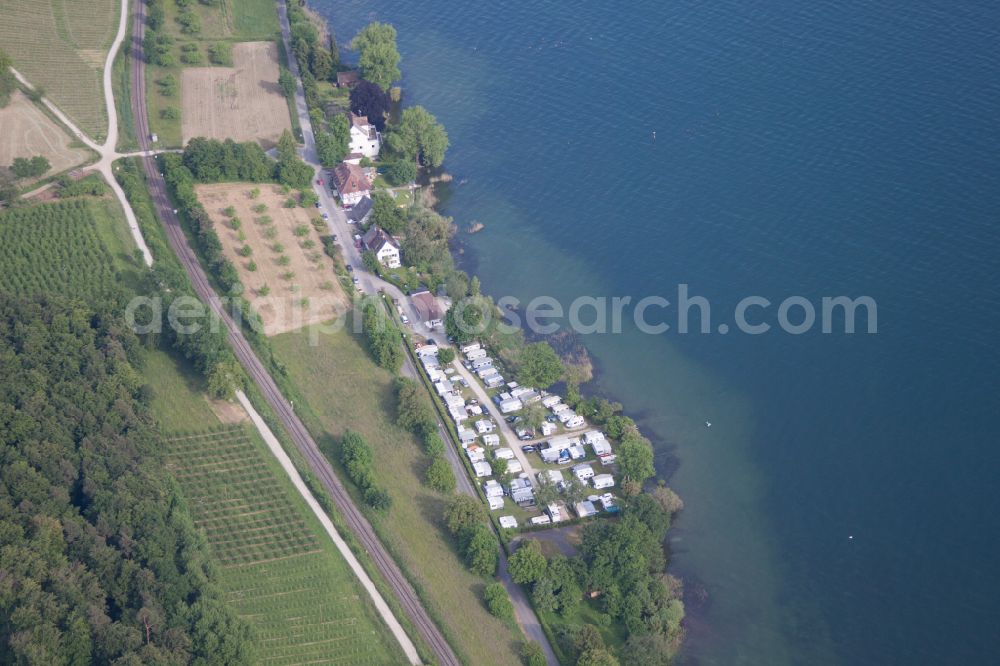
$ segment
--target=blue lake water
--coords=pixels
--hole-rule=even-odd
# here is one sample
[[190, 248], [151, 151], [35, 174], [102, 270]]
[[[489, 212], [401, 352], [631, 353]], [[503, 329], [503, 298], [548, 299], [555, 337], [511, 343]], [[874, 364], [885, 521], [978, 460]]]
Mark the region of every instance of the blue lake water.
[[1000, 325], [1000, 6], [984, 0], [886, 2], [755, 0], [597, 2], [554, 0], [460, 3], [437, 0], [319, 0], [312, 4], [330, 20], [342, 45], [370, 19], [392, 22], [399, 31], [405, 102], [423, 104], [445, 124], [453, 141], [445, 166], [456, 178], [443, 210], [463, 226], [479, 220], [486, 230], [461, 237], [465, 264], [477, 272], [491, 295], [575, 297], [660, 294], [674, 301], [679, 282], [711, 300], [714, 323], [727, 321], [737, 300], [756, 293], [777, 303], [787, 296], [872, 296], [878, 303], [878, 334], [726, 335], [624, 333], [584, 337], [600, 371], [595, 389], [622, 400], [657, 446], [658, 464], [687, 502], [672, 538], [673, 568], [704, 601], [692, 604], [685, 660], [697, 664], [993, 664], [1000, 649], [1000, 500], [997, 492], [1000, 467], [1000, 357], [994, 347]]

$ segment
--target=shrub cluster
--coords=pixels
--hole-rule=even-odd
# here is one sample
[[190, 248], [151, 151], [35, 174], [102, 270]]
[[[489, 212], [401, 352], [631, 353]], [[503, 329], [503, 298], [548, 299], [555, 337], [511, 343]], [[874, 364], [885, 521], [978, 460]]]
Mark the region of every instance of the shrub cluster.
[[341, 461], [351, 479], [363, 492], [365, 501], [374, 509], [384, 511], [390, 507], [392, 502], [391, 497], [387, 491], [378, 487], [376, 483], [373, 469], [374, 465], [374, 454], [370, 446], [359, 433], [351, 431], [346, 431], [342, 439], [341, 448]]

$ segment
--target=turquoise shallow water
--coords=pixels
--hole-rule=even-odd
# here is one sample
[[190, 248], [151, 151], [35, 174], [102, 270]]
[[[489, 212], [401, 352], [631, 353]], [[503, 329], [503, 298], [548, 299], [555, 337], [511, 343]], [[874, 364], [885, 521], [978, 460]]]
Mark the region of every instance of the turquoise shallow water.
[[997, 500], [999, 361], [993, 345], [1000, 325], [1000, 184], [998, 146], [1000, 8], [993, 3], [920, 0], [905, 3], [753, 1], [600, 3], [595, 0], [475, 3], [322, 0], [314, 4], [332, 23], [342, 44], [371, 18], [393, 22], [399, 30], [406, 102], [424, 104], [445, 123], [453, 140], [446, 167], [456, 178], [443, 208], [462, 225], [481, 220], [486, 231], [462, 238], [463, 262], [480, 274], [488, 293], [521, 298], [663, 294], [673, 301], [678, 282], [707, 297], [722, 320], [743, 295], [871, 296], [878, 301], [878, 335], [643, 335], [633, 330], [584, 338], [601, 372], [595, 388], [623, 401], [656, 443], [660, 467], [688, 504], [672, 538], [674, 568], [705, 601], [693, 603], [685, 659], [698, 664], [792, 664], [993, 663], [1000, 647]]

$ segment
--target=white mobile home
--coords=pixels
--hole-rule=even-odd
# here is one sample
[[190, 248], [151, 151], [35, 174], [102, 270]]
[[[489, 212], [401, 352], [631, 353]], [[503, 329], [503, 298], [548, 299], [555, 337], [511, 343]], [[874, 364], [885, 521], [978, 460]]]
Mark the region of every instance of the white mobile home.
[[522, 401], [516, 398], [502, 401], [499, 406], [502, 413], [506, 414], [521, 410], [523, 407]]
[[546, 408], [552, 408], [557, 404], [561, 403], [561, 396], [552, 394], [554, 395], [545, 396], [542, 400], [542, 405]]
[[504, 379], [500, 374], [495, 374], [490, 376], [483, 378], [484, 385], [488, 388], [494, 388], [503, 384]]
[[500, 439], [499, 435], [495, 434], [484, 434], [482, 437], [483, 443], [487, 446], [494, 447], [500, 445]]
[[546, 437], [552, 435], [557, 429], [555, 424], [546, 421], [541, 424], [541, 436]]
[[482, 461], [473, 463], [472, 465], [477, 478], [482, 478], [492, 476], [493, 472], [491, 467], [488, 462]]
[[579, 428], [585, 426], [586, 424], [584, 417], [578, 415], [574, 415], [565, 422], [565, 426], [572, 429], [575, 428]]
[[421, 358], [423, 357], [436, 356], [439, 352], [439, 347], [435, 344], [427, 344], [421, 346], [416, 349], [416, 355]]
[[563, 403], [558, 403], [551, 407], [552, 413], [556, 415], [566, 412], [572, 411], [570, 407]]
[[552, 520], [548, 515], [544, 515], [534, 516], [529, 520], [529, 524], [533, 526], [538, 526], [551, 524]]
[[504, 500], [502, 495], [498, 497], [487, 497], [488, 505], [490, 510], [501, 510], [504, 506]]
[[485, 451], [479, 446], [471, 443], [465, 450], [470, 462], [475, 463], [485, 460]]
[[507, 462], [507, 472], [511, 474], [519, 474], [523, 472], [523, 467], [521, 463], [517, 459], [512, 459]]
[[555, 523], [560, 522], [566, 518], [565, 511], [565, 506], [560, 502], [554, 502], [547, 505], [546, 510], [552, 522]]
[[610, 443], [606, 440], [602, 439], [603, 440], [593, 441], [592, 447], [594, 452], [598, 457], [606, 455], [611, 454], [612, 451]]
[[462, 425], [458, 425], [457, 431], [459, 436], [460, 443], [465, 447], [472, 444], [475, 440], [476, 436], [474, 432]]
[[578, 444], [574, 444], [568, 448], [569, 455], [571, 460], [580, 460], [586, 457], [586, 453], [582, 445]]
[[605, 473], [596, 475], [591, 479], [594, 489], [604, 489], [614, 487], [615, 485], [614, 477], [610, 474]]
[[516, 518], [508, 515], [509, 516], [500, 516], [499, 521], [500, 527], [507, 529], [512, 529], [517, 528], [518, 524]]
[[464, 345], [460, 349], [463, 354], [468, 354], [473, 351], [481, 349], [481, 344], [477, 342], [476, 343], [472, 343]]
[[574, 507], [575, 511], [580, 518], [585, 518], [597, 515], [598, 512], [592, 501], [587, 501], [576, 503]]
[[503, 447], [495, 450], [494, 457], [499, 459], [510, 460], [515, 457], [514, 451], [508, 447]]
[[473, 361], [484, 358], [488, 355], [485, 349], [478, 348], [465, 354], [467, 360]]
[[594, 472], [592, 468], [589, 464], [579, 464], [572, 467], [571, 471], [580, 481], [585, 482], [595, 476]]
[[504, 490], [500, 483], [495, 480], [491, 479], [483, 484], [484, 492], [487, 498], [496, 497], [502, 497], [504, 494]]
[[495, 428], [495, 424], [490, 420], [482, 419], [475, 422], [475, 427], [479, 434], [484, 434], [492, 432]]
[[472, 366], [474, 370], [479, 370], [483, 368], [491, 367], [493, 365], [493, 361], [490, 357], [485, 357], [476, 360], [472, 362]]

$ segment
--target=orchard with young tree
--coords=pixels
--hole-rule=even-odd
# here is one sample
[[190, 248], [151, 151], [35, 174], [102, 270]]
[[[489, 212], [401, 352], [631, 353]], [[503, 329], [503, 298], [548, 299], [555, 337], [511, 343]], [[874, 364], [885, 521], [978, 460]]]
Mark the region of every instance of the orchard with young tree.
[[363, 78], [386, 90], [391, 86], [392, 82], [397, 80], [402, 76], [399, 67], [400, 57], [396, 43], [397, 32], [392, 25], [374, 22], [366, 26], [355, 36], [350, 45], [352, 49], [359, 51], [359, 65]]

